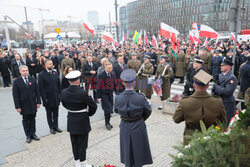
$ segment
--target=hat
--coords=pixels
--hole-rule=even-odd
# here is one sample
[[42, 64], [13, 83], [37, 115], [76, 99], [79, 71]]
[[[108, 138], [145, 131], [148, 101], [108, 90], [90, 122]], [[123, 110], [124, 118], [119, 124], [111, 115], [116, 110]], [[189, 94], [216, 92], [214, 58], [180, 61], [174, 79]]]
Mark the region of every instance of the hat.
[[150, 56], [151, 56], [151, 53], [150, 52], [146, 52], [145, 55]]
[[227, 52], [230, 53], [235, 52], [231, 49]]
[[221, 65], [226, 65], [233, 66], [233, 64], [230, 58], [224, 57], [222, 61]]
[[136, 81], [136, 71], [132, 69], [127, 69], [125, 70], [121, 73], [120, 79], [121, 78], [125, 83], [129, 83], [134, 81], [135, 79]]
[[198, 70], [200, 71], [193, 77], [194, 79], [194, 83], [197, 85], [202, 86], [206, 86], [213, 77], [212, 76], [201, 69], [202, 70]]
[[162, 55], [161, 54], [160, 59], [166, 59], [166, 55]]
[[213, 53], [221, 53], [219, 52], [221, 51], [217, 50]]
[[145, 60], [146, 59], [150, 59], [150, 56], [146, 54], [143, 59]]
[[66, 78], [70, 81], [74, 81], [79, 80], [77, 79], [81, 76], [81, 72], [79, 70], [75, 70], [70, 72], [64, 77]]
[[92, 50], [89, 50], [88, 53], [92, 53]]
[[136, 56], [136, 53], [134, 52], [132, 52], [132, 56]]
[[196, 63], [203, 64], [204, 62], [199, 56], [195, 56], [194, 60]]

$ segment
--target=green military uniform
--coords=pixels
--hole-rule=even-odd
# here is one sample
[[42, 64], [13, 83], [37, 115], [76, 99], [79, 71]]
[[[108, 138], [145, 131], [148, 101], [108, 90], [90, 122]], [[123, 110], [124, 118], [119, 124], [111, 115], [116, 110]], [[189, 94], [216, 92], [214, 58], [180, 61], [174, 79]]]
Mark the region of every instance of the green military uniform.
[[152, 75], [154, 71], [154, 68], [152, 63], [148, 62], [149, 63], [144, 63], [144, 68], [142, 68], [142, 70], [141, 74], [139, 74], [140, 83], [140, 87], [141, 93], [144, 93], [147, 98], [150, 99], [151, 99], [151, 97], [153, 93], [153, 91], [151, 85], [148, 85], [148, 76]]
[[62, 74], [63, 73], [64, 73], [65, 68], [68, 66], [70, 66], [74, 71], [75, 69], [75, 63], [73, 59], [69, 58], [65, 59], [63, 59], [61, 63]]
[[[241, 72], [240, 74], [241, 68], [247, 63], [245, 62], [241, 64], [240, 67], [238, 77], [238, 82], [242, 81], [241, 80]], [[240, 90], [242, 89], [240, 87], [237, 95], [238, 100], [239, 99], [243, 99], [243, 94]], [[246, 104], [246, 103], [245, 102], [245, 104]]]
[[203, 66], [204, 66], [204, 70], [209, 73], [210, 73], [210, 68], [212, 60], [212, 58], [210, 54], [208, 53], [204, 54], [203, 54], [200, 56], [203, 61], [204, 61]]
[[245, 104], [246, 106], [249, 102], [250, 104], [250, 86], [245, 92], [244, 101], [245, 99]]
[[177, 55], [176, 66], [176, 76], [179, 77], [184, 77], [185, 75], [185, 54], [179, 54]]
[[216, 125], [216, 121], [220, 121], [223, 122], [226, 120], [225, 113], [225, 109], [221, 98], [217, 96], [212, 96], [210, 95], [206, 92], [195, 92], [195, 93], [180, 100], [179, 104], [173, 116], [173, 120], [177, 123], [184, 121], [185, 121], [186, 128], [185, 126], [184, 137], [184, 145], [187, 145], [189, 141], [185, 138], [186, 135], [192, 135], [195, 130], [201, 131], [200, 124], [200, 120], [202, 120], [208, 129], [211, 125]]
[[[160, 77], [162, 77], [163, 82], [162, 87], [162, 94], [161, 99], [162, 101], [168, 99], [170, 96], [170, 80], [173, 74], [173, 71], [171, 67], [168, 63], [165, 62], [164, 64], [160, 64], [157, 66], [157, 70], [155, 76], [156, 80], [157, 79]], [[163, 73], [165, 68], [166, 68], [165, 72], [162, 76], [162, 72]]]
[[172, 67], [174, 67], [176, 63], [175, 58], [175, 56], [171, 53], [169, 54], [167, 54], [166, 59], [167, 62], [171, 63]]
[[129, 69], [132, 69], [136, 71], [137, 73], [140, 68], [142, 64], [140, 63], [142, 62], [136, 59], [137, 60], [132, 60], [132, 59], [128, 61], [127, 66]]

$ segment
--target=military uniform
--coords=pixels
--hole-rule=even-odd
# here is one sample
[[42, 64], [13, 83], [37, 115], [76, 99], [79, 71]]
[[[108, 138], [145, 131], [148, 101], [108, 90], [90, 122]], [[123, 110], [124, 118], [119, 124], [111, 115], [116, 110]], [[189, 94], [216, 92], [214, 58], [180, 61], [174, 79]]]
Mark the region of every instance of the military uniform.
[[[248, 57], [248, 60], [245, 65], [243, 65], [240, 72], [241, 72], [241, 77], [242, 77], [240, 89], [243, 95], [244, 98], [245, 95], [248, 88], [249, 90], [250, 84], [250, 57]], [[244, 104], [247, 105], [247, 103]]]
[[[88, 139], [89, 133], [91, 130], [90, 121], [89, 117], [95, 114], [96, 110], [97, 110], [97, 106], [92, 97], [88, 95], [88, 91], [86, 90], [81, 89], [79, 86], [75, 85], [70, 85], [70, 86], [62, 91], [62, 103], [64, 107], [68, 110], [67, 123], [67, 130], [70, 134], [70, 136], [72, 147], [74, 157], [75, 161], [85, 162], [86, 158], [86, 150], [88, 146]], [[67, 79], [71, 80], [80, 77], [81, 74], [80, 71], [73, 71], [66, 75]]]
[[176, 66], [176, 76], [181, 78], [180, 84], [181, 83], [185, 82], [184, 81], [185, 71], [185, 54], [179, 54], [177, 55]]
[[[151, 114], [152, 110], [144, 95], [138, 93], [133, 90], [126, 90], [122, 93], [115, 97], [115, 112], [121, 116], [120, 131], [120, 152], [121, 162], [127, 167], [140, 167], [144, 165], [153, 163], [150, 148], [145, 122]], [[125, 82], [133, 82], [136, 78], [136, 72], [130, 69], [126, 69], [121, 75], [121, 79]]]
[[75, 69], [75, 63], [73, 59], [69, 58], [67, 59], [63, 59], [61, 63], [61, 67], [62, 71], [60, 72], [64, 73], [65, 68], [68, 66], [70, 66], [74, 71]]
[[[157, 69], [155, 77], [157, 80], [160, 76], [161, 77], [163, 82], [162, 87], [162, 94], [161, 99], [162, 101], [168, 99], [170, 96], [170, 81], [173, 74], [173, 71], [170, 65], [171, 64], [169, 64], [165, 62], [164, 64], [159, 64], [157, 67]], [[166, 69], [164, 74], [163, 75], [164, 69]]]
[[142, 71], [139, 75], [140, 83], [140, 87], [141, 93], [144, 93], [147, 98], [150, 99], [151, 99], [151, 97], [153, 93], [153, 92], [152, 88], [150, 84], [148, 84], [148, 79], [150, 75], [151, 77], [154, 71], [154, 68], [152, 63], [148, 62], [149, 63], [144, 63], [143, 66]]
[[210, 70], [212, 59], [211, 55], [207, 53], [208, 54], [203, 54], [200, 56], [201, 58], [204, 62], [204, 70], [209, 73], [210, 71]]
[[191, 95], [180, 100], [179, 104], [173, 116], [173, 120], [177, 123], [179, 123], [185, 120], [184, 140], [183, 139], [184, 145], [188, 145], [188, 141], [185, 137], [187, 135], [192, 135], [195, 130], [201, 131], [200, 124], [200, 120], [202, 120], [207, 128], [208, 128], [212, 125], [216, 125], [216, 121], [221, 121], [221, 122], [225, 121], [225, 109], [222, 100], [217, 96], [212, 96], [210, 95], [206, 92], [195, 92], [195, 93]]

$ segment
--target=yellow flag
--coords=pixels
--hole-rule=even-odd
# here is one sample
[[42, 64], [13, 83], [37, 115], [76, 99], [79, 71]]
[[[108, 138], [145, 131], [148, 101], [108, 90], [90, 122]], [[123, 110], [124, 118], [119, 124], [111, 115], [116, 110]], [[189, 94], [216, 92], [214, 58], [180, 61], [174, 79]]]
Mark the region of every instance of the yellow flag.
[[58, 34], [59, 34], [61, 29], [59, 28], [55, 28], [55, 30], [57, 33]]

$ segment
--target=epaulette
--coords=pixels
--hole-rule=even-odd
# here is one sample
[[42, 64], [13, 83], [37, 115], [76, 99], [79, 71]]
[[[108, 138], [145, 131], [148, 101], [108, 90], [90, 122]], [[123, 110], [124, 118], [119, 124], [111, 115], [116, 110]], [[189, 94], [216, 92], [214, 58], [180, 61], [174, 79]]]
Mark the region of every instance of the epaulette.
[[214, 96], [212, 97], [219, 98], [221, 97], [217, 95], [213, 95]]

